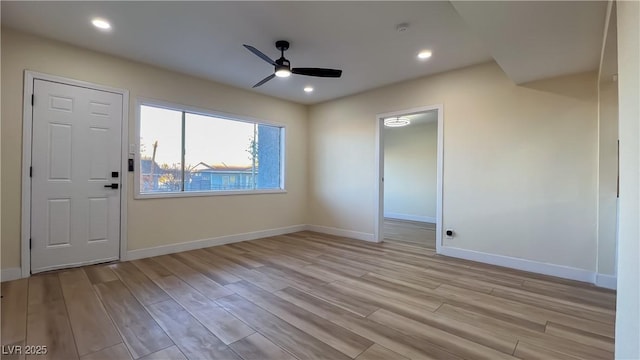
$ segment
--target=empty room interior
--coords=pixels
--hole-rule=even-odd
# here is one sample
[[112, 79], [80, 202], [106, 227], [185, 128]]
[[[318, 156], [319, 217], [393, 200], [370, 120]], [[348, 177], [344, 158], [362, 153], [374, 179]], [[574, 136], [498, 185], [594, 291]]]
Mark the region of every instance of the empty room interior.
[[1, 359], [360, 359], [640, 359], [640, 1], [359, 1], [353, 2], [1, 1], [1, 17], [1, 354]]

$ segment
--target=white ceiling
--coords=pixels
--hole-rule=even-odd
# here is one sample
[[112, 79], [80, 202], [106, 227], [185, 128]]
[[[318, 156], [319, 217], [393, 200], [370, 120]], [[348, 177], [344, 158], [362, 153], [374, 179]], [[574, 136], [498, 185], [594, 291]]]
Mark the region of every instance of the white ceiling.
[[602, 48], [607, 2], [601, 1], [454, 1], [452, 4], [468, 26], [482, 39], [498, 64], [515, 83], [519, 84], [551, 77], [594, 70], [598, 68]]
[[[544, 67], [556, 76], [558, 71], [573, 72], [596, 69], [591, 58], [599, 56], [603, 26], [594, 20], [604, 3], [574, 2], [561, 8], [564, 25], [553, 22], [553, 33], [569, 32], [573, 36], [552, 36], [549, 31], [531, 32], [524, 21], [531, 17], [525, 12], [498, 11], [493, 17], [486, 14], [502, 7], [511, 9], [511, 3], [488, 4], [492, 11], [474, 5], [455, 3], [463, 18], [449, 2], [303, 2], [109, 2], [36, 2], [2, 1], [2, 25], [91, 49], [131, 59], [250, 90], [252, 85], [274, 71], [271, 66], [243, 48], [242, 44], [252, 45], [275, 59], [279, 56], [273, 42], [281, 39], [291, 41], [291, 47], [286, 56], [294, 67], [323, 67], [343, 69], [343, 76], [339, 79], [323, 79], [294, 75], [286, 79], [277, 78], [254, 90], [269, 95], [306, 104], [316, 103], [360, 92], [393, 83], [496, 59], [509, 75], [518, 82], [523, 76], [517, 72], [531, 72], [526, 77], [545, 76]], [[538, 45], [528, 52], [521, 43], [540, 44], [552, 40], [556, 49], [566, 45], [570, 51], [563, 51], [561, 59], [555, 58], [539, 63], [527, 60], [530, 53], [537, 54]], [[112, 22], [113, 30], [107, 33], [96, 30], [89, 23], [97, 15]], [[538, 20], [547, 27], [557, 16], [537, 11]], [[416, 56], [420, 49], [432, 49], [433, 57], [426, 61], [417, 61]], [[409, 29], [404, 32], [396, 32], [396, 24], [409, 22]], [[316, 90], [308, 95], [301, 90], [308, 84]], [[541, 6], [556, 9], [556, 5], [544, 2]], [[498, 36], [509, 29], [509, 36]], [[574, 47], [576, 38], [582, 46]], [[502, 15], [509, 19], [500, 21]]]

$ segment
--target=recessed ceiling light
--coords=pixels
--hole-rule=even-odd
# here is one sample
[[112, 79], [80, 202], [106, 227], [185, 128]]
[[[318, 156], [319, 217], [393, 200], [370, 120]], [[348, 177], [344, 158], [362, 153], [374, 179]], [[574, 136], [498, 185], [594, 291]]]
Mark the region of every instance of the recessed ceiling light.
[[95, 18], [90, 22], [97, 28], [103, 30], [109, 30], [111, 29], [111, 25], [110, 24], [107, 20], [99, 18]]
[[308, 93], [313, 92], [314, 90], [314, 88], [310, 86], [306, 86], [303, 90]]
[[430, 58], [432, 56], [432, 52], [429, 50], [423, 50], [418, 53], [417, 57], [422, 60]]

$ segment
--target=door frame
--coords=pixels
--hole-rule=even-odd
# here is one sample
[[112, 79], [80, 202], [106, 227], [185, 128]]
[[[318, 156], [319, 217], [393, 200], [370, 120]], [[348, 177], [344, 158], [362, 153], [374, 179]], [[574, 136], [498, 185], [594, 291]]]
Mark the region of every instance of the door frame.
[[33, 84], [36, 79], [119, 94], [122, 95], [121, 157], [120, 175], [120, 246], [119, 257], [120, 261], [126, 260], [127, 242], [127, 218], [128, 180], [129, 174], [127, 170], [128, 159], [129, 99], [129, 91], [127, 90], [62, 77], [33, 71], [25, 70], [24, 75], [23, 118], [22, 156], [21, 219], [21, 274], [23, 278], [29, 277], [31, 273], [30, 245], [31, 231], [31, 189], [32, 183], [30, 174], [32, 150], [33, 110], [32, 112], [31, 97], [34, 91]]
[[376, 139], [375, 162], [376, 181], [375, 186], [375, 196], [374, 203], [377, 208], [375, 213], [374, 228], [374, 242], [382, 242], [384, 238], [383, 226], [384, 224], [384, 186], [383, 182], [384, 170], [384, 155], [383, 132], [384, 126], [383, 122], [384, 118], [415, 114], [430, 111], [437, 110], [437, 159], [436, 202], [436, 252], [440, 254], [442, 245], [443, 191], [443, 165], [444, 147], [443, 108], [443, 104], [433, 105], [413, 108], [380, 114], [376, 115]]

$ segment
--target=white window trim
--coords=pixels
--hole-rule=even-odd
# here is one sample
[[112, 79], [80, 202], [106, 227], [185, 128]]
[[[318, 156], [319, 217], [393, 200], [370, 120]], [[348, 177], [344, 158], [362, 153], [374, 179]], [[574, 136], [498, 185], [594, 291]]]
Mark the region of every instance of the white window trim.
[[[161, 100], [138, 97], [136, 100], [135, 115], [135, 143], [131, 144], [130, 152], [129, 156], [134, 158], [134, 199], [140, 200], [145, 199], [173, 198], [242, 195], [271, 194], [278, 194], [287, 193], [285, 180], [286, 174], [286, 125], [282, 123], [246, 116], [222, 112], [193, 106], [174, 103]], [[280, 145], [280, 189], [229, 190], [217, 191], [192, 191], [170, 192], [140, 193], [140, 186], [139, 167], [141, 162], [140, 155], [140, 108], [144, 105], [162, 108], [170, 110], [182, 111], [194, 114], [219, 118], [242, 122], [268, 125], [281, 128]]]

